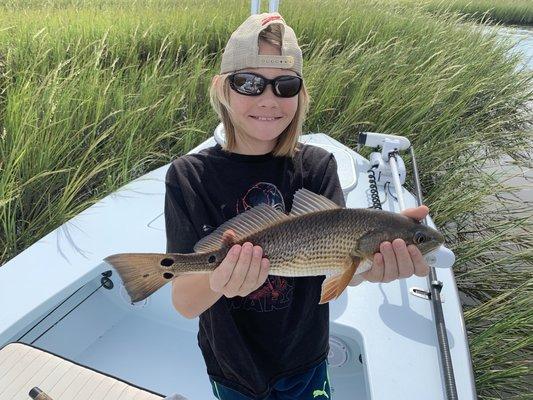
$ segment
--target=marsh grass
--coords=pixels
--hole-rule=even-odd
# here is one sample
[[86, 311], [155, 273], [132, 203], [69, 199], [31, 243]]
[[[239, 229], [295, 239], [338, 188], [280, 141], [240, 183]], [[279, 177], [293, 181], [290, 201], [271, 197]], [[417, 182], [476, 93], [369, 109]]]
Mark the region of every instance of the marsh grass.
[[[432, 19], [424, 8], [363, 1], [334, 0], [323, 7], [322, 2], [297, 0], [282, 5], [284, 16], [297, 33], [304, 52], [304, 75], [313, 99], [304, 132], [325, 132], [353, 147], [359, 130], [369, 130], [406, 135], [416, 148], [426, 202], [436, 223], [445, 233], [457, 257], [456, 278], [462, 296], [478, 391], [481, 399], [512, 398], [530, 392], [528, 361], [531, 357], [531, 235], [531, 206], [518, 211], [515, 202], [501, 196], [513, 192], [506, 177], [488, 171], [486, 167], [505, 156], [521, 167], [529, 166], [533, 72], [519, 68], [519, 55], [507, 55], [512, 43], [496, 40], [496, 31], [465, 22], [465, 17], [440, 12]], [[232, 31], [249, 14], [248, 1], [63, 1], [45, 2], [12, 0], [0, 6], [0, 151], [0, 265], [92, 204], [128, 182], [182, 155], [211, 135], [218, 122], [206, 96], [212, 75], [217, 71], [223, 46]]]
[[402, 4], [410, 6], [422, 7], [426, 10], [433, 13], [440, 14], [443, 12], [455, 12], [464, 15], [469, 19], [480, 22], [484, 22], [501, 23], [511, 25], [533, 25], [533, 3], [528, 0], [430, 0], [395, 0]]

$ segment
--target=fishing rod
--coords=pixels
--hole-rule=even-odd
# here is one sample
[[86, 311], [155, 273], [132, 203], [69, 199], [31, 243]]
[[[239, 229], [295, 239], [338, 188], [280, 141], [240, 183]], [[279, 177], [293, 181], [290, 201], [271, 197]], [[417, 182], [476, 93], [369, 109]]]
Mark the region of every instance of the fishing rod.
[[[377, 181], [389, 182], [392, 179], [400, 210], [401, 211], [405, 209], [402, 186], [405, 181], [405, 166], [399, 154], [400, 151], [409, 149], [412, 157], [416, 199], [419, 206], [423, 204], [420, 181], [414, 150], [407, 138], [399, 136], [370, 132], [359, 133], [358, 146], [364, 145], [375, 148], [380, 147], [382, 152], [373, 152], [370, 156], [371, 170], [374, 181], [372, 190], [377, 192]], [[439, 352], [446, 393], [448, 400], [457, 400], [458, 398], [454, 374], [442, 305], [442, 300], [440, 295], [443, 285], [442, 281], [438, 280], [435, 268], [450, 268], [456, 259], [452, 251], [442, 245], [438, 248], [424, 257], [430, 268], [428, 279], [430, 291], [425, 293], [427, 298], [431, 301], [435, 319], [436, 330], [439, 347]], [[422, 223], [428, 225], [427, 216]], [[378, 195], [377, 205], [381, 206]], [[376, 201], [372, 201], [375, 207]]]

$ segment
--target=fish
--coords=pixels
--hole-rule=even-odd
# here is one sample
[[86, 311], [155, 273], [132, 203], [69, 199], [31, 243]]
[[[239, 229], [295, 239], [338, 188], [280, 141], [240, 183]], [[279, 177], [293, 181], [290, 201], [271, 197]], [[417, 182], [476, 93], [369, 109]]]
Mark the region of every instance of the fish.
[[303, 188], [295, 192], [291, 212], [287, 214], [267, 204], [257, 205], [225, 222], [214, 231], [196, 243], [192, 253], [122, 253], [109, 256], [103, 259], [117, 271], [133, 303], [144, 300], [174, 278], [186, 274], [209, 273], [219, 266], [232, 246], [248, 242], [263, 247], [263, 257], [268, 258], [270, 265], [269, 274], [288, 277], [324, 276], [319, 304], [324, 304], [339, 297], [356, 274], [361, 274], [371, 267], [374, 253], [379, 252], [379, 243], [400, 238], [408, 244], [413, 244], [425, 255], [445, 242], [443, 235], [436, 230], [404, 215], [383, 210], [360, 208], [344, 208], [323, 196]]

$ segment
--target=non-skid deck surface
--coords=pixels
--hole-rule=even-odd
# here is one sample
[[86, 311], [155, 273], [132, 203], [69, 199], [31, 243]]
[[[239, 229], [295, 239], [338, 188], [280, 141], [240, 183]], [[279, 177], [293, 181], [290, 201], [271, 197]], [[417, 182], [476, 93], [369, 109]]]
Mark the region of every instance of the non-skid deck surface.
[[28, 400], [30, 390], [37, 386], [54, 400], [155, 400], [164, 397], [126, 382], [72, 362], [37, 348], [21, 343], [11, 343], [0, 349], [0, 400]]

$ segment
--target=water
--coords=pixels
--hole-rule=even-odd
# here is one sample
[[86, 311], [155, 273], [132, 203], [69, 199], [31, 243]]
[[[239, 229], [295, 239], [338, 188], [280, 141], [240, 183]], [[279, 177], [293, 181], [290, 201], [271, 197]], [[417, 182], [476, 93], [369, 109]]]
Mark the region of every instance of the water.
[[[530, 206], [533, 202], [533, 189], [532, 185], [533, 177], [533, 171], [531, 166], [524, 168], [514, 165], [509, 157], [500, 160], [499, 167], [495, 167], [495, 169], [503, 170], [508, 173], [510, 177], [505, 183], [522, 188], [515, 194], [519, 201], [526, 205], [526, 213], [531, 215], [531, 208]], [[514, 54], [520, 54], [521, 64], [517, 67], [520, 69], [525, 66], [528, 70], [533, 70], [533, 28], [529, 27], [503, 27], [498, 28], [499, 34], [502, 38], [511, 39], [515, 44], [511, 51]], [[533, 154], [533, 152], [530, 148], [530, 154]], [[511, 198], [514, 196], [504, 196]]]
[[[533, 170], [531, 167], [531, 160], [528, 166], [518, 166], [514, 164], [512, 159], [508, 156], [502, 158], [498, 161], [486, 167], [484, 171], [491, 172], [504, 173], [508, 177], [504, 180], [507, 185], [521, 188], [513, 193], [505, 193], [500, 196], [510, 201], [507, 205], [516, 217], [531, 217], [533, 208]], [[525, 67], [530, 70], [533, 70], [533, 28], [529, 27], [500, 27], [497, 34], [503, 39], [511, 39], [515, 44], [511, 51], [512, 54], [519, 54], [521, 61], [517, 67], [518, 71]], [[459, 294], [462, 306], [473, 306], [479, 302], [459, 289]], [[497, 210], [497, 202], [495, 201], [492, 206]], [[529, 149], [529, 154], [531, 154], [533, 160], [533, 149]], [[499, 257], [496, 253], [494, 257]]]
[[517, 53], [521, 54], [522, 65], [526, 65], [529, 69], [533, 70], [533, 28], [529, 27], [503, 27], [498, 29], [500, 34], [503, 38], [509, 38], [516, 43], [512, 51], [513, 53]]

